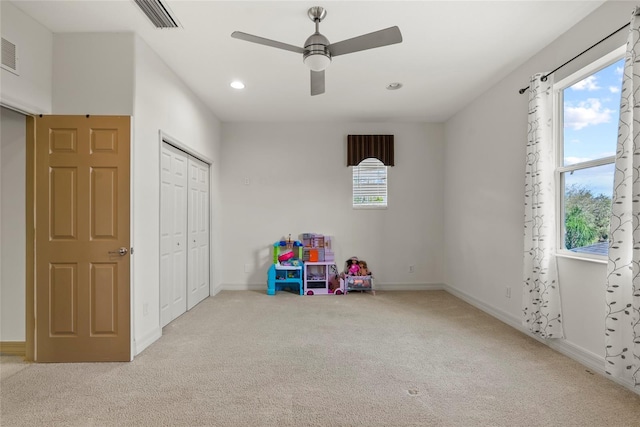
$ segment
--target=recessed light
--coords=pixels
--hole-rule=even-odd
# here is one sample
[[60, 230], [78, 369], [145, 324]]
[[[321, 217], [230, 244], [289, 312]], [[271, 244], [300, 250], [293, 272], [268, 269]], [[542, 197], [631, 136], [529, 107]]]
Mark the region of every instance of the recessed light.
[[391, 83], [385, 87], [389, 90], [397, 90], [401, 88], [403, 86], [402, 83], [396, 82], [392, 83]]
[[241, 89], [245, 88], [245, 85], [240, 81], [232, 81], [234, 82], [230, 83], [230, 86], [235, 89]]

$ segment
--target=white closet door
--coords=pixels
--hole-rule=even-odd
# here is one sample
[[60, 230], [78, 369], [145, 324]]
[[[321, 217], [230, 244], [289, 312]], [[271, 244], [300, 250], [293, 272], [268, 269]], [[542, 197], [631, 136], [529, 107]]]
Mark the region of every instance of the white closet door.
[[189, 310], [209, 295], [209, 175], [209, 166], [205, 163], [190, 156], [188, 163], [189, 172], [188, 233], [189, 250], [188, 261], [188, 286], [187, 305]]
[[187, 184], [188, 162], [186, 154], [166, 144], [163, 143], [161, 160], [161, 197], [160, 264], [161, 274], [160, 293], [161, 319], [162, 327], [185, 312], [187, 308], [187, 207], [188, 195]]

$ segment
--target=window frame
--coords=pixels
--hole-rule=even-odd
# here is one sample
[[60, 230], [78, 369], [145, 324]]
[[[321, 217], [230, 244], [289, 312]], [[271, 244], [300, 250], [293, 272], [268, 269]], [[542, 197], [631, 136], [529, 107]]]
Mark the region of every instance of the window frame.
[[[389, 177], [389, 166], [385, 165], [382, 161], [374, 157], [369, 157], [362, 160], [358, 165], [352, 166], [351, 175], [352, 191], [352, 195], [351, 199], [352, 203], [352, 209], [356, 209], [358, 210], [362, 209], [366, 210], [371, 209], [375, 210], [378, 209], [383, 210], [388, 208], [389, 202], [389, 187], [388, 183]], [[385, 203], [384, 205], [380, 204], [355, 204], [354, 200], [356, 191], [356, 188], [354, 184], [354, 176], [356, 172], [357, 168], [359, 168], [361, 164], [368, 160], [374, 160], [379, 162], [379, 167], [384, 168], [385, 174], [384, 178], [385, 182], [385, 193], [384, 197]]]
[[603, 263], [608, 262], [608, 255], [599, 255], [572, 251], [565, 248], [565, 211], [564, 200], [565, 192], [564, 173], [572, 172], [615, 163], [615, 155], [564, 166], [564, 100], [563, 91], [578, 82], [592, 75], [624, 58], [626, 53], [626, 46], [623, 45], [604, 55], [568, 76], [553, 84], [553, 105], [554, 111], [553, 130], [555, 150], [555, 170], [554, 174], [556, 195], [556, 255], [563, 257], [572, 258], [588, 261]]

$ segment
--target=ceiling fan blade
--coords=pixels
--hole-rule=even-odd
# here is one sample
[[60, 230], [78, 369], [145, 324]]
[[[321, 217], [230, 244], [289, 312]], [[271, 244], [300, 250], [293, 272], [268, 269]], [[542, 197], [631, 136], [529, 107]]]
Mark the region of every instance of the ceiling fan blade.
[[288, 44], [245, 33], [237, 31], [234, 31], [231, 35], [231, 37], [242, 40], [273, 47], [290, 51], [297, 53], [305, 53], [303, 48]]
[[329, 45], [328, 48], [332, 56], [337, 56], [369, 49], [385, 46], [402, 42], [402, 36], [398, 26], [388, 28], [335, 43]]
[[311, 94], [312, 96], [321, 94], [325, 93], [325, 70], [319, 71], [315, 71], [311, 70]]

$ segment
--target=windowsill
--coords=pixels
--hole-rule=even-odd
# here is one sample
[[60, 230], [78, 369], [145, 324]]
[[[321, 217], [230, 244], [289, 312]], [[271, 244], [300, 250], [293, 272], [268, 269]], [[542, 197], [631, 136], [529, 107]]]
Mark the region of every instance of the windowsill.
[[364, 205], [360, 206], [353, 206], [351, 207], [355, 210], [386, 210], [387, 208], [387, 206], [374, 206], [368, 205], [370, 206]]
[[605, 264], [605, 266], [608, 262], [608, 258], [599, 256], [590, 257], [566, 251], [556, 251], [556, 257], [563, 258], [572, 259], [582, 261], [593, 262], [591, 263]]

